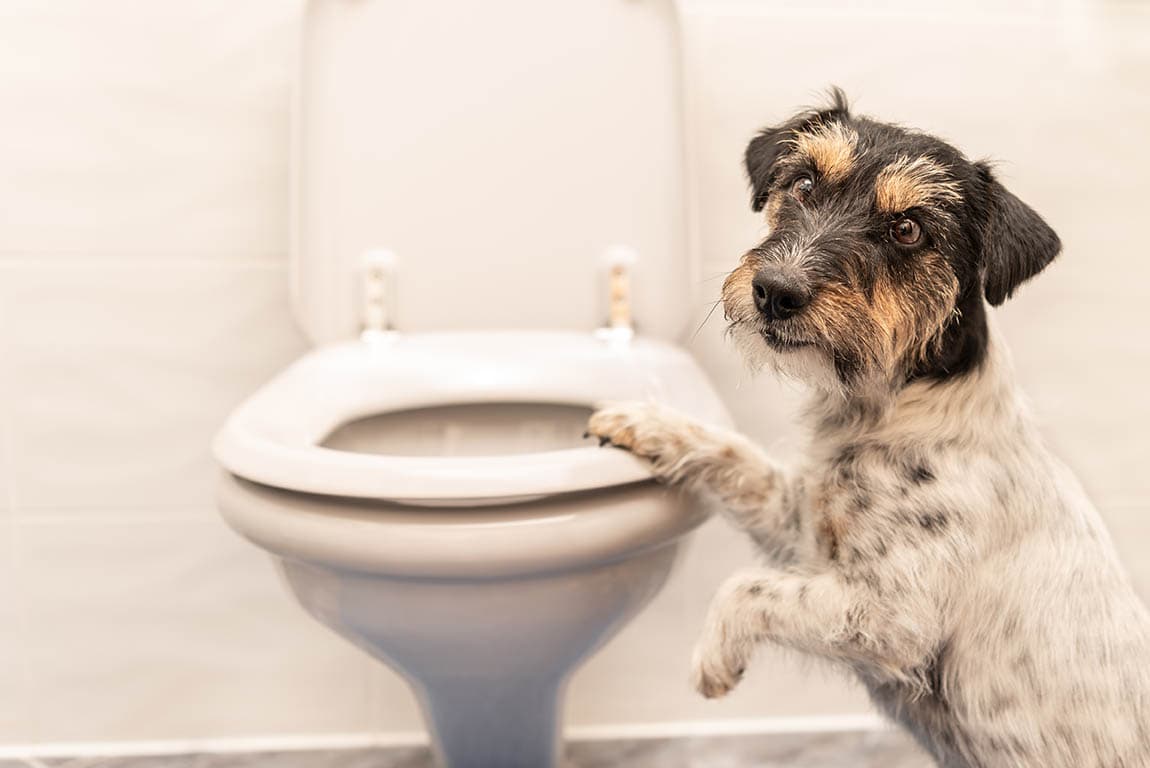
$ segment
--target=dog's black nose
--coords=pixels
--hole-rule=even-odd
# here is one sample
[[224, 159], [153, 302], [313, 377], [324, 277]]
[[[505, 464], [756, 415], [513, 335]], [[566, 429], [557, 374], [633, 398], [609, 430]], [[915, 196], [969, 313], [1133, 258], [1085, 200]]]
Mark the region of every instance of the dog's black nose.
[[752, 284], [755, 306], [768, 321], [787, 319], [799, 313], [810, 303], [811, 293], [808, 287], [799, 279], [776, 268], [767, 267], [758, 271], [752, 280]]

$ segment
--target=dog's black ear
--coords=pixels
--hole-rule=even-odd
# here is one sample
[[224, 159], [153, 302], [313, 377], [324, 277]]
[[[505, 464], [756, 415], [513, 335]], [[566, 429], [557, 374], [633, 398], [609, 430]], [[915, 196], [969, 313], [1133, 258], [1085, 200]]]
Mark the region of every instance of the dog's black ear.
[[987, 300], [993, 305], [1000, 305], [1010, 297], [1018, 286], [1044, 269], [1061, 250], [1061, 243], [1057, 234], [1035, 211], [1006, 189], [995, 179], [989, 166], [984, 162], [975, 163], [985, 200], [984, 221], [982, 229], [982, 268], [984, 275], [984, 292]]
[[791, 150], [789, 142], [795, 134], [819, 124], [849, 117], [849, 106], [845, 95], [841, 89], [832, 86], [829, 93], [830, 102], [827, 106], [807, 110], [796, 115], [781, 125], [764, 129], [751, 140], [744, 154], [744, 164], [752, 190], [752, 211], [759, 212], [766, 206], [767, 195], [778, 160]]

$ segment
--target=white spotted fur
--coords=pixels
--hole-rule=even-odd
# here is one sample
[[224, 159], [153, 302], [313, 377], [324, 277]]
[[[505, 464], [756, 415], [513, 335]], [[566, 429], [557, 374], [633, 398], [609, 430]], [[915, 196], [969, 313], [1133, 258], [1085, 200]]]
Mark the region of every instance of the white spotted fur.
[[[974, 373], [939, 383], [912, 383], [873, 409], [852, 412], [840, 392], [816, 389], [807, 417], [812, 438], [800, 469], [787, 472], [742, 436], [703, 427], [654, 404], [625, 403], [600, 410], [592, 417], [589, 431], [651, 460], [657, 477], [715, 496], [732, 522], [759, 543], [767, 563], [731, 576], [714, 599], [691, 665], [694, 685], [707, 697], [721, 696], [737, 684], [756, 646], [770, 641], [853, 669], [882, 711], [904, 724], [946, 768], [1144, 768], [1150, 765], [1150, 615], [1132, 590], [1098, 514], [1071, 473], [1046, 450], [1016, 387], [1004, 349], [993, 332], [988, 359]], [[742, 340], [754, 359], [817, 381], [826, 379], [804, 363], [769, 361]], [[827, 519], [835, 521], [835, 550], [828, 548]]]

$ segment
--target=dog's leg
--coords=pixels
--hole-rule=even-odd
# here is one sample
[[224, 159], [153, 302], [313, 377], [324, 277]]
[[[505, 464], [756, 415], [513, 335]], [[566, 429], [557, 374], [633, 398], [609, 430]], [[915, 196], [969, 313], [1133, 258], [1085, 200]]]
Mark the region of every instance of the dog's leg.
[[590, 418], [588, 433], [651, 461], [655, 475], [665, 481], [682, 484], [715, 496], [734, 524], [751, 535], [775, 562], [786, 562], [791, 559], [799, 528], [799, 500], [787, 475], [757, 447], [743, 436], [702, 426], [672, 409], [654, 403], [630, 402], [610, 406], [598, 411]]
[[692, 684], [708, 699], [726, 695], [739, 681], [756, 645], [769, 641], [831, 660], [847, 663], [877, 679], [914, 684], [939, 644], [927, 621], [915, 621], [913, 609], [896, 614], [888, 603], [881, 602], [862, 584], [848, 584], [835, 572], [807, 576], [771, 568], [752, 568], [735, 574], [723, 584], [711, 605], [707, 620], [692, 660]]

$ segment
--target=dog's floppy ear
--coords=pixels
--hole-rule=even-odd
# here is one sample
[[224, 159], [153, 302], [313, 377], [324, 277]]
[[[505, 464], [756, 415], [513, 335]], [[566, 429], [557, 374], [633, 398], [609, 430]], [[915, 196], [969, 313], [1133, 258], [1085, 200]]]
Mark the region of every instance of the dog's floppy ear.
[[759, 213], [766, 204], [768, 190], [773, 179], [775, 166], [778, 160], [790, 151], [789, 141], [795, 134], [818, 124], [849, 117], [849, 106], [845, 95], [841, 89], [835, 87], [830, 90], [830, 104], [824, 107], [803, 111], [779, 126], [769, 127], [763, 130], [752, 139], [745, 151], [744, 164], [752, 190], [752, 210]]
[[984, 292], [987, 300], [993, 305], [1000, 305], [1010, 297], [1018, 286], [1045, 268], [1061, 250], [1061, 243], [1057, 234], [1035, 211], [1006, 189], [995, 179], [989, 166], [983, 161], [976, 164], [985, 199], [984, 223], [982, 229], [982, 268], [984, 275]]

